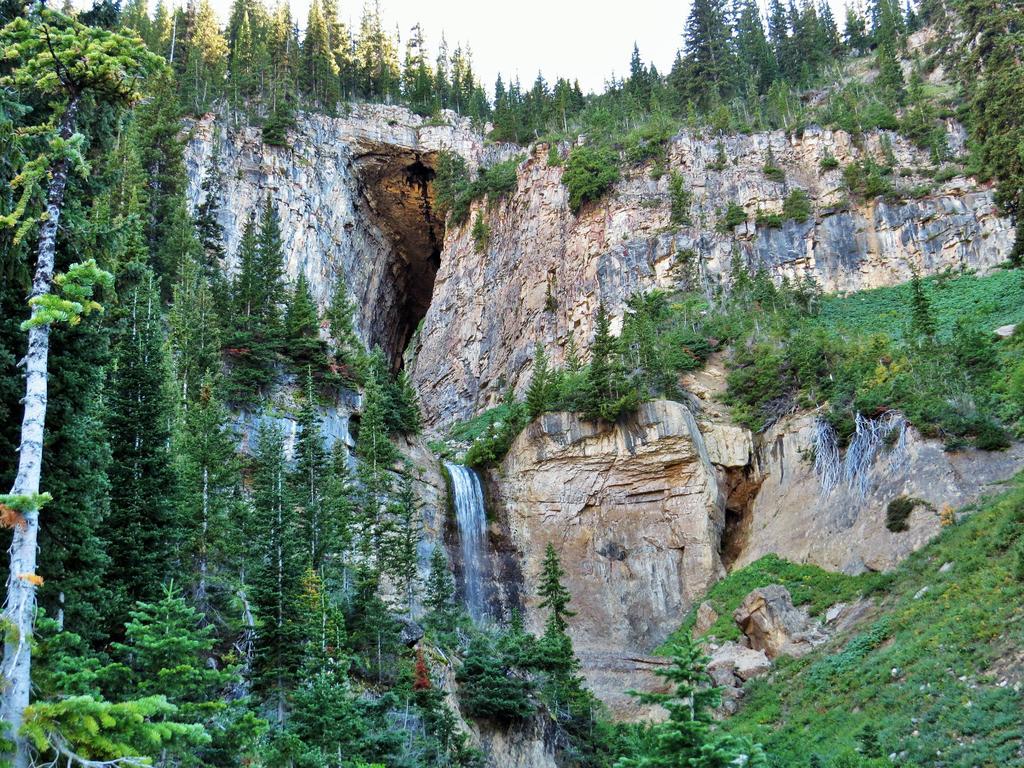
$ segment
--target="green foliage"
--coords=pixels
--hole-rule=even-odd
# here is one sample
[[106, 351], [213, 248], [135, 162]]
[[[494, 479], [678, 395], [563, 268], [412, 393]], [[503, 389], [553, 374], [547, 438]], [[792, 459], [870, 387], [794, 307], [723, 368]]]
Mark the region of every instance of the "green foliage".
[[670, 216], [670, 223], [677, 225], [691, 225], [690, 207], [692, 202], [692, 193], [686, 189], [683, 176], [677, 171], [672, 171], [668, 182], [671, 203]]
[[[961, 522], [948, 526], [938, 538], [881, 580], [874, 594], [878, 612], [837, 644], [802, 659], [776, 665], [772, 678], [749, 686], [741, 709], [724, 724], [731, 733], [760, 739], [775, 765], [804, 764], [808, 751], [834, 756], [865, 749], [864, 726], [870, 723], [877, 732], [867, 741], [877, 743], [882, 754], [905, 750], [907, 764], [931, 765], [938, 750], [949, 765], [999, 764], [1012, 761], [1021, 744], [1019, 694], [997, 684], [990, 671], [1003, 667], [1021, 641], [1019, 596], [1024, 586], [1014, 575], [1017, 564], [1017, 545], [1021, 541], [1024, 494], [1019, 477], [1006, 492], [974, 508]], [[938, 572], [943, 563], [955, 564], [947, 573]]]
[[502, 405], [483, 414], [472, 422], [472, 426], [464, 427], [461, 433], [465, 438], [474, 435], [472, 442], [464, 457], [464, 464], [474, 468], [480, 468], [501, 460], [529, 419], [525, 404], [514, 401], [510, 390]]
[[338, 279], [330, 305], [327, 311], [327, 319], [334, 346], [335, 360], [342, 378], [357, 383], [361, 382], [367, 365], [366, 351], [357, 335], [353, 319], [356, 313], [356, 307], [349, 295], [344, 279]]
[[29, 304], [33, 309], [32, 317], [21, 324], [21, 330], [26, 331], [33, 327], [60, 322], [76, 325], [80, 322], [82, 317], [94, 312], [103, 312], [103, 306], [91, 298], [97, 286], [108, 290], [113, 287], [113, 275], [99, 268], [93, 258], [85, 262], [71, 265], [66, 273], [57, 274], [53, 279], [58, 293], [48, 293], [30, 298]]
[[830, 153], [826, 153], [819, 162], [820, 169], [825, 172], [837, 169], [839, 168], [839, 161]]
[[569, 193], [569, 207], [575, 213], [579, 213], [585, 203], [600, 199], [619, 179], [619, 174], [617, 158], [614, 152], [606, 147], [585, 145], [574, 148], [570, 153], [562, 179]]
[[892, 184], [889, 178], [892, 170], [890, 167], [882, 166], [869, 156], [865, 156], [860, 161], [852, 163], [844, 167], [843, 172], [844, 181], [850, 193], [865, 199], [870, 199], [891, 194], [893, 190]]
[[490, 228], [485, 219], [483, 211], [478, 211], [471, 230], [471, 236], [474, 242], [474, 248], [478, 253], [482, 253], [486, 252], [490, 237]]
[[616, 768], [682, 768], [686, 766], [716, 766], [739, 765], [764, 767], [767, 763], [760, 747], [743, 738], [738, 738], [714, 728], [714, 709], [721, 704], [721, 689], [712, 685], [706, 666], [709, 660], [698, 646], [681, 637], [669, 650], [670, 666], [656, 669], [655, 673], [671, 686], [671, 692], [635, 694], [641, 703], [658, 704], [668, 712], [668, 720], [649, 726], [646, 743], [640, 753], [621, 758], [616, 764]]
[[454, 224], [461, 225], [468, 221], [471, 206], [476, 201], [487, 198], [489, 206], [514, 190], [517, 183], [517, 170], [522, 158], [514, 157], [486, 168], [480, 167], [476, 180], [471, 180], [468, 166], [462, 157], [446, 149], [438, 155], [434, 182], [435, 202], [441, 215], [449, 215]]
[[719, 217], [716, 227], [719, 231], [726, 234], [731, 233], [738, 226], [742, 225], [748, 220], [744, 208], [734, 201], [730, 201], [725, 210]]
[[[704, 601], [709, 602], [719, 617], [704, 633], [703, 637], [715, 637], [719, 643], [738, 638], [741, 634], [731, 615], [753, 589], [780, 583], [790, 591], [794, 605], [806, 607], [811, 616], [821, 615], [828, 607], [838, 602], [851, 602], [863, 595], [870, 593], [882, 583], [883, 577], [877, 574], [853, 576], [826, 571], [814, 565], [791, 563], [771, 553], [742, 568], [735, 570], [712, 586], [704, 597]], [[696, 607], [688, 613], [681, 626], [664, 645], [669, 648], [678, 638], [690, 637], [696, 622]]]
[[25, 712], [24, 733], [40, 753], [56, 755], [59, 761], [76, 755], [81, 759], [103, 761], [153, 756], [165, 751], [172, 754], [188, 754], [188, 750], [208, 743], [210, 738], [201, 725], [181, 723], [173, 719], [178, 709], [162, 696], [152, 696], [125, 702], [112, 703], [89, 696], [72, 696], [58, 700], [33, 703]]
[[780, 183], [785, 182], [785, 173], [781, 168], [777, 166], [772, 149], [769, 146], [764, 165], [762, 171], [768, 180]]
[[610, 317], [602, 300], [599, 306], [595, 324], [595, 334], [591, 349], [591, 358], [586, 370], [585, 387], [582, 393], [582, 413], [586, 419], [614, 422], [620, 414], [634, 409], [639, 404], [639, 392], [627, 376], [621, 339], [612, 335], [610, 329]]
[[794, 188], [785, 199], [783, 206], [783, 214], [787, 219], [791, 219], [801, 223], [806, 222], [810, 217], [812, 213], [812, 207], [808, 193], [804, 189]]
[[532, 373], [526, 394], [525, 403], [527, 415], [531, 419], [535, 418], [548, 409], [551, 401], [549, 373], [547, 356], [543, 346], [538, 342], [535, 346]]
[[481, 632], [472, 639], [457, 674], [456, 679], [460, 687], [459, 704], [463, 712], [470, 717], [506, 724], [521, 720], [534, 713], [535, 709], [530, 697], [530, 686], [527, 680], [514, 673], [515, 666], [507, 653], [500, 653], [491, 637]]
[[121, 574], [113, 607], [115, 626], [120, 626], [132, 602], [155, 599], [160, 594], [162, 581], [174, 574], [174, 544], [178, 531], [172, 490], [175, 482], [169, 449], [172, 411], [166, 388], [169, 372], [165, 351], [160, 304], [155, 274], [141, 262], [127, 263], [119, 276], [121, 295], [113, 313], [115, 322], [114, 365], [108, 392], [107, 426], [111, 437], [111, 462], [109, 470], [111, 508], [105, 524], [118, 535], [110, 537], [108, 549], [112, 566]]
[[310, 372], [319, 382], [329, 375], [327, 343], [321, 338], [320, 332], [321, 322], [318, 308], [310, 293], [309, 286], [304, 274], [300, 273], [296, 281], [293, 292], [289, 298], [283, 321], [283, 331], [282, 348], [293, 371], [301, 377]]
[[901, 532], [909, 529], [909, 525], [908, 520], [914, 508], [919, 505], [926, 505], [926, 502], [914, 497], [898, 496], [890, 501], [887, 505], [886, 510], [886, 526], [888, 530], [895, 532]]

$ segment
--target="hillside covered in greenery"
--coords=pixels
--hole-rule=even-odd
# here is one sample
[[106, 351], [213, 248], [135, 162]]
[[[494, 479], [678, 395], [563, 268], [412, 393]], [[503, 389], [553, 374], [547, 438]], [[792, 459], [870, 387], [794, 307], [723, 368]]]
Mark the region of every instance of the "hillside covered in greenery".
[[[998, 206], [1024, 232], [1024, 14], [1018, 6], [978, 0], [877, 1], [836, 21], [828, 3], [770, 1], [765, 18], [755, 0], [694, 0], [685, 12], [665, 12], [684, 42], [669, 72], [658, 72], [634, 47], [628, 75], [589, 95], [568, 79], [480, 83], [465, 43], [432, 51], [418, 22], [399, 44], [372, 3], [349, 30], [333, 0], [312, 0], [307, 19], [295, 19], [287, 3], [236, 0], [223, 21], [209, 4], [102, 0], [83, 10], [3, 0], [0, 13], [0, 477], [0, 524], [10, 567], [3, 617], [0, 762], [14, 767], [470, 768], [486, 765], [480, 735], [543, 732], [543, 747], [565, 767], [813, 766], [919, 765], [1013, 765], [1021, 761], [1019, 681], [1007, 661], [1020, 646], [1022, 496], [1018, 488], [977, 508], [891, 576], [847, 577], [765, 560], [715, 586], [709, 598], [730, 605], [748, 585], [771, 577], [815, 609], [863, 594], [876, 601], [877, 620], [840, 646], [776, 667], [771, 678], [753, 685], [738, 716], [719, 723], [702, 651], [681, 631], [666, 649], [666, 690], [641, 698], [669, 713], [659, 725], [617, 724], [587, 685], [571, 638], [575, 607], [558, 550], [548, 545], [531, 602], [541, 625], [531, 632], [518, 611], [475, 625], [461, 606], [443, 529], [426, 536], [421, 489], [440, 468], [426, 446], [480, 468], [495, 464], [530, 420], [557, 409], [609, 424], [652, 397], [686, 398], [679, 379], [721, 354], [729, 370], [725, 400], [736, 423], [757, 432], [796, 410], [819, 409], [844, 446], [860, 416], [896, 411], [951, 449], [1003, 450], [1024, 433], [1024, 234], [1002, 268], [987, 275], [939, 275], [852, 296], [823, 296], [812, 280], [793, 284], [738, 260], [725, 283], [712, 289], [695, 278], [687, 253], [678, 254], [674, 289], [633, 295], [619, 330], [604, 303], [596, 310], [593, 339], [569, 339], [564, 365], [554, 367], [539, 344], [528, 391], [446, 434], [425, 434], [418, 393], [408, 373], [360, 337], [350, 275], [340, 271], [330, 299], [319, 302], [305, 275], [288, 280], [281, 216], [269, 191], [246, 210], [225, 212], [225, 173], [215, 152], [203, 179], [189, 178], [185, 157], [195, 119], [212, 112], [230, 132], [257, 127], [260, 142], [287, 156], [297, 128], [308, 115], [344, 116], [357, 103], [404, 104], [429, 127], [465, 116], [493, 143], [550, 144], [572, 216], [601, 199], [628, 168], [664, 177], [668, 141], [682, 132], [714, 138], [777, 128], [794, 134], [814, 124], [842, 129], [859, 141], [872, 129], [900, 132], [930, 154], [932, 175], [963, 173], [994, 184]], [[470, 222], [472, 202], [516, 189], [520, 150], [478, 170], [453, 153], [440, 153], [431, 188], [443, 219], [485, 251], [490, 233], [483, 215]], [[893, 167], [863, 161], [842, 170], [849, 192], [867, 201], [894, 194]], [[948, 153], [945, 121], [956, 117], [968, 131], [963, 165]], [[689, 192], [669, 172], [674, 224], [682, 224]], [[799, 222], [809, 217], [807, 196], [792, 190], [782, 216]], [[237, 247], [227, 254], [226, 212], [239, 221]], [[1017, 331], [996, 338], [994, 327], [1017, 323]]]

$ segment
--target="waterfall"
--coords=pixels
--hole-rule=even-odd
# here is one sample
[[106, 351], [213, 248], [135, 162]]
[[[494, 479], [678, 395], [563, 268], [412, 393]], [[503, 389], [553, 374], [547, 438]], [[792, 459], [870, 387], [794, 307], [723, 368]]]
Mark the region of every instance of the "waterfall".
[[459, 536], [459, 544], [462, 563], [463, 591], [467, 610], [474, 621], [478, 622], [486, 617], [484, 594], [484, 584], [487, 554], [486, 535], [487, 524], [481, 483], [475, 471], [462, 465], [445, 462], [450, 478]]

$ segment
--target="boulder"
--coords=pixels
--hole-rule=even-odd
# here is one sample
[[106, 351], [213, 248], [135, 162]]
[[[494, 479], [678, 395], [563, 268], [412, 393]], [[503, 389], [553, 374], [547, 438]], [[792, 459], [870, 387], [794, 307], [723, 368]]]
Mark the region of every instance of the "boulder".
[[708, 601], [701, 603], [696, 612], [695, 622], [692, 633], [695, 639], [705, 634], [718, 619], [719, 615]]
[[715, 650], [712, 655], [707, 667], [709, 673], [718, 685], [735, 687], [752, 678], [765, 673], [771, 668], [771, 661], [763, 650], [756, 650], [744, 647], [735, 642], [727, 642]]
[[828, 636], [817, 621], [811, 620], [806, 611], [794, 607], [789, 591], [783, 585], [772, 585], [751, 591], [732, 616], [748, 639], [752, 649], [764, 651], [770, 660], [782, 655], [800, 657], [827, 640]]

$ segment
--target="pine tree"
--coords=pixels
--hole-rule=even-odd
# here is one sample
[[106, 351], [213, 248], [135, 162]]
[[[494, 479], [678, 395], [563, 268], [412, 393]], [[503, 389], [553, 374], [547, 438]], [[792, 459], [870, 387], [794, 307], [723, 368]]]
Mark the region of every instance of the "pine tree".
[[226, 548], [231, 535], [232, 513], [237, 503], [238, 465], [235, 455], [235, 443], [227, 429], [229, 414], [215, 396], [215, 377], [207, 372], [197, 387], [189, 406], [179, 411], [173, 443], [178, 493], [177, 506], [178, 536], [183, 551], [193, 556], [195, 595], [197, 605], [205, 612], [208, 608], [208, 594], [212, 568], [218, 561], [218, 554]]
[[538, 588], [538, 595], [542, 598], [538, 606], [549, 611], [546, 627], [553, 633], [564, 633], [568, 626], [566, 619], [576, 615], [566, 607], [571, 600], [570, 592], [562, 585], [562, 580], [566, 574], [561, 565], [559, 556], [553, 545], [549, 542], [546, 547]]
[[333, 113], [340, 94], [339, 68], [332, 49], [328, 26], [320, 0], [313, 0], [310, 6], [302, 48], [302, 67], [300, 81], [303, 90], [313, 104], [323, 108], [329, 113]]
[[[86, 262], [70, 269], [60, 287], [65, 299], [77, 299], [82, 311], [69, 310], [53, 292], [57, 235], [75, 155], [79, 153], [83, 142], [77, 135], [82, 108], [91, 104], [115, 114], [138, 96], [135, 84], [160, 69], [160, 61], [146, 50], [138, 38], [90, 27], [38, 4], [29, 17], [17, 16], [0, 31], [5, 64], [0, 84], [4, 91], [4, 113], [19, 113], [21, 102], [52, 103], [37, 126], [25, 126], [13, 133], [31, 136], [44, 150], [28, 161], [21, 138], [5, 142], [3, 164], [22, 161], [16, 177], [23, 205], [5, 206], [4, 226], [17, 227], [15, 241], [21, 241], [38, 221], [39, 225], [31, 298], [31, 317], [23, 324], [28, 333], [28, 351], [24, 359], [25, 395], [17, 474], [5, 504], [17, 504], [25, 523], [13, 530], [3, 622], [6, 627], [2, 673], [6, 681], [0, 703], [0, 717], [13, 739], [3, 745], [0, 757], [10, 758], [16, 768], [29, 765], [29, 737], [20, 730], [30, 697], [32, 624], [36, 597], [34, 581], [25, 577], [36, 573], [40, 505], [48, 498], [39, 494], [43, 456], [43, 430], [46, 414], [50, 326], [57, 321], [77, 321], [86, 308], [98, 307], [92, 296], [96, 282], [109, 282], [109, 276]], [[45, 197], [45, 211], [38, 211], [33, 202]]]
[[879, 70], [875, 83], [885, 100], [890, 104], [894, 106], [902, 104], [906, 96], [904, 79], [900, 65], [895, 55], [892, 45], [886, 43], [878, 47], [876, 57], [876, 64]]
[[296, 280], [293, 292], [288, 302], [284, 318], [284, 339], [283, 348], [295, 373], [303, 375], [309, 372], [320, 381], [329, 373], [327, 345], [320, 335], [320, 320], [318, 308], [310, 293], [309, 285], [304, 274], [300, 273]]
[[936, 328], [929, 298], [925, 292], [923, 283], [915, 270], [912, 274], [911, 285], [911, 327], [914, 333], [918, 338], [928, 340], [934, 337]]
[[323, 441], [312, 376], [307, 374], [304, 388], [305, 396], [297, 421], [299, 432], [295, 448], [295, 466], [290, 478], [291, 493], [298, 514], [304, 553], [304, 560], [313, 571], [322, 576], [325, 562], [333, 540], [324, 508], [325, 500], [325, 484], [328, 474], [328, 460], [323, 445]]
[[363, 408], [356, 445], [356, 453], [360, 460], [358, 474], [361, 484], [361, 503], [359, 547], [362, 561], [379, 565], [387, 529], [384, 515], [387, 498], [391, 490], [390, 471], [399, 458], [399, 454], [388, 438], [387, 417], [388, 404], [384, 390], [378, 382], [376, 374], [372, 369], [367, 377], [363, 395]]
[[455, 599], [455, 585], [443, 547], [435, 545], [431, 553], [429, 574], [426, 582], [424, 606], [426, 610], [425, 622], [428, 629], [435, 631], [443, 638], [449, 636], [456, 628], [460, 612]]
[[356, 332], [353, 319], [356, 312], [356, 308], [350, 297], [344, 279], [338, 278], [327, 316], [337, 362], [342, 368], [341, 373], [344, 378], [357, 383], [362, 381], [367, 363], [365, 350]]
[[595, 336], [591, 348], [591, 359], [586, 372], [586, 390], [584, 394], [584, 416], [590, 420], [602, 419], [613, 422], [621, 412], [635, 406], [639, 397], [627, 383], [621, 355], [619, 340], [610, 333], [610, 318], [602, 300], [600, 304], [595, 322]]
[[184, 263], [173, 291], [173, 301], [168, 315], [169, 337], [172, 367], [182, 402], [200, 396], [200, 384], [207, 375], [216, 374], [220, 367], [221, 335], [219, 322], [220, 318], [208, 280], [200, 265], [195, 259], [189, 258]]
[[507, 725], [527, 717], [535, 711], [529, 699], [530, 688], [528, 682], [518, 675], [510, 674], [510, 668], [495, 651], [494, 644], [488, 634], [480, 633], [472, 638], [456, 677], [460, 687], [460, 709], [469, 716]]
[[124, 659], [133, 675], [124, 693], [134, 696], [162, 695], [179, 708], [179, 716], [189, 722], [204, 722], [226, 706], [222, 696], [225, 688], [237, 680], [237, 671], [231, 668], [220, 669], [205, 662], [211, 658], [216, 641], [214, 625], [205, 623], [203, 615], [188, 604], [176, 587], [168, 583], [158, 601], [136, 603], [130, 612], [130, 619], [124, 628], [125, 642], [113, 644], [113, 650]]
[[275, 427], [261, 429], [257, 437], [257, 450], [254, 462], [252, 488], [255, 528], [260, 532], [259, 547], [252, 553], [255, 557], [249, 568], [253, 603], [260, 625], [257, 641], [253, 676], [256, 689], [274, 703], [277, 723], [283, 723], [286, 713], [286, 699], [296, 680], [303, 656], [303, 619], [302, 600], [304, 568], [301, 541], [294, 533], [299, 527], [294, 508], [289, 502], [282, 436]]
[[144, 263], [132, 262], [123, 269], [120, 278], [121, 301], [115, 312], [117, 323], [114, 348], [114, 370], [110, 385], [108, 428], [111, 436], [112, 458], [109, 474], [111, 486], [110, 540], [111, 574], [118, 586], [113, 615], [123, 617], [133, 601], [155, 599], [166, 576], [173, 573], [177, 521], [173, 506], [173, 476], [169, 450], [172, 411], [166, 393], [169, 378], [156, 277]]
[[670, 693], [647, 693], [636, 695], [640, 702], [659, 705], [668, 711], [668, 719], [651, 727], [651, 736], [640, 755], [619, 758], [615, 768], [682, 768], [686, 766], [713, 766], [742, 765], [761, 768], [767, 764], [761, 748], [744, 740], [713, 730], [714, 711], [721, 701], [721, 689], [710, 685], [710, 677], [706, 670], [708, 660], [698, 646], [685, 638], [671, 649], [671, 666], [655, 670], [656, 674], [675, 687]]
[[412, 467], [407, 464], [394, 500], [390, 506], [389, 513], [393, 522], [388, 531], [388, 537], [385, 543], [385, 562], [386, 570], [392, 578], [403, 601], [401, 607], [410, 612], [415, 607], [418, 566], [418, 546], [422, 536], [422, 524], [419, 512], [419, 503], [412, 482]]
[[526, 408], [531, 419], [537, 417], [548, 409], [550, 400], [550, 386], [547, 356], [543, 347], [538, 341], [535, 345], [533, 367], [530, 382], [526, 394]]
[[[188, 45], [183, 54], [176, 54], [183, 59], [185, 71], [180, 81], [183, 106], [195, 115], [203, 115], [223, 92], [229, 50], [227, 42], [221, 34], [216, 14], [209, 0], [199, 0], [189, 27]], [[184, 19], [178, 19], [179, 10], [174, 17], [174, 30], [186, 26]], [[173, 66], [175, 57], [173, 50], [168, 55]]]

